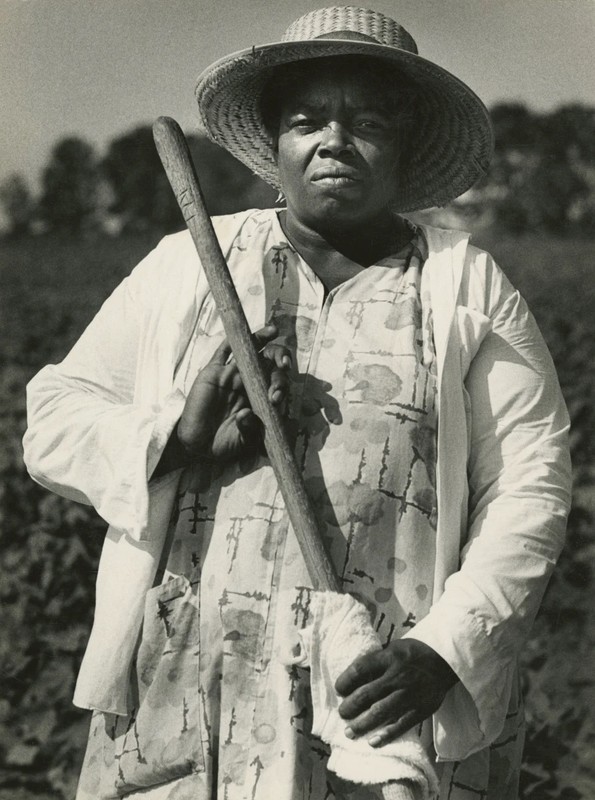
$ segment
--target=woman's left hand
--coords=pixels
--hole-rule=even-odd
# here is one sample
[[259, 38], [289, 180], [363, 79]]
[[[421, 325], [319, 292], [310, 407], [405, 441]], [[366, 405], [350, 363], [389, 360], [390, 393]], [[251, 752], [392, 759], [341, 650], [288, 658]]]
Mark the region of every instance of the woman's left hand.
[[368, 743], [374, 747], [379, 747], [396, 739], [434, 713], [441, 705], [447, 692], [459, 679], [444, 659], [425, 643], [412, 639], [403, 639], [388, 644], [385, 648], [359, 657], [340, 675], [335, 684], [336, 691], [344, 698], [338, 710], [342, 718], [347, 721], [346, 735], [351, 739], [375, 731]]

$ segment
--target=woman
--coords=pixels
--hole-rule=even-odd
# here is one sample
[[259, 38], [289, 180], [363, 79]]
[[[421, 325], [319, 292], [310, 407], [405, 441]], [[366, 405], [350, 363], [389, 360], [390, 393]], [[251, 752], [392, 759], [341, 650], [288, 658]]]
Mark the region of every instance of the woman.
[[[525, 304], [488, 255], [470, 246], [464, 234], [414, 226], [397, 213], [445, 203], [469, 187], [487, 168], [493, 141], [487, 111], [471, 90], [447, 72], [416, 54], [415, 42], [398, 24], [376, 12], [348, 7], [313, 11], [291, 25], [283, 41], [226, 57], [203, 73], [196, 88], [201, 117], [207, 133], [285, 194], [286, 210], [251, 211], [215, 220], [216, 231], [270, 373], [270, 400], [283, 408], [325, 542], [347, 590], [365, 603], [385, 649], [355, 659], [335, 683], [347, 736], [368, 743], [370, 755], [420, 723], [427, 751], [437, 755], [441, 798], [515, 798], [523, 733], [516, 663], [562, 543], [569, 500], [568, 421], [549, 355]], [[79, 797], [369, 798], [376, 790], [344, 783], [326, 770], [327, 749], [312, 734], [312, 709], [307, 671], [283, 666], [275, 656], [288, 615], [298, 629], [309, 621], [309, 580], [268, 463], [260, 453], [258, 423], [250, 409], [189, 236], [185, 233], [166, 238], [119, 287], [62, 364], [45, 368], [29, 386], [30, 426], [24, 443], [29, 471], [42, 484], [73, 499], [92, 503], [110, 524], [100, 565], [95, 623], [77, 686], [75, 703], [95, 710]]]

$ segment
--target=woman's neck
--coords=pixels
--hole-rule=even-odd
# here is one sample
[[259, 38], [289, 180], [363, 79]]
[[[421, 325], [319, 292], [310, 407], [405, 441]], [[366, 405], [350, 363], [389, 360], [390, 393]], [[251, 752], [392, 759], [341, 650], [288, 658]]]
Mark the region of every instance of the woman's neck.
[[398, 251], [411, 239], [411, 229], [405, 220], [395, 214], [357, 227], [351, 225], [339, 228], [315, 228], [300, 220], [287, 209], [278, 216], [284, 232], [298, 252], [308, 262], [308, 255], [317, 257], [315, 259], [333, 258], [337, 255], [352, 262], [361, 268], [365, 268]]

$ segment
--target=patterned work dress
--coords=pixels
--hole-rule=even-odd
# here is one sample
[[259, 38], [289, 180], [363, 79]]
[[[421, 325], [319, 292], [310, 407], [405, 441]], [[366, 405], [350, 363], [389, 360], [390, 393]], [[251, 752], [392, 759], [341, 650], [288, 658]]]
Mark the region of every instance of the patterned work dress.
[[[276, 623], [290, 605], [295, 626], [302, 627], [308, 619], [310, 583], [272, 471], [263, 457], [255, 457], [221, 472], [188, 472], [182, 476], [169, 532], [170, 549], [163, 582], [149, 591], [134, 681], [136, 709], [129, 718], [95, 712], [77, 800], [128, 796], [175, 800], [218, 798], [222, 800], [367, 800], [378, 795], [365, 788], [348, 785], [326, 771], [327, 747], [312, 734], [308, 671], [283, 666], [276, 657], [279, 641], [288, 635]], [[272, 319], [280, 329], [280, 339], [293, 353], [289, 422], [297, 459], [317, 515], [319, 528], [346, 590], [364, 601], [383, 643], [399, 637], [427, 613], [432, 599], [436, 524], [436, 375], [429, 302], [423, 303], [425, 243], [420, 232], [402, 252], [368, 268], [327, 294], [315, 274], [286, 241], [277, 223], [244, 228], [230, 253], [230, 267], [253, 329]], [[222, 337], [221, 323], [210, 301], [200, 314], [195, 352], [208, 339], [212, 350]], [[448, 798], [486, 798], [486, 769], [478, 770], [477, 792], [457, 794], [450, 765]], [[184, 383], [188, 391], [198, 370], [191, 358]]]

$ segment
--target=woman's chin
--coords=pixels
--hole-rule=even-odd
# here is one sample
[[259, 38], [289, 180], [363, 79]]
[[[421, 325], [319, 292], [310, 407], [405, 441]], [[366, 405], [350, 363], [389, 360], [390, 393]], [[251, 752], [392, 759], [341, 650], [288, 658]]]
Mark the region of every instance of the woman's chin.
[[366, 207], [361, 198], [350, 198], [340, 193], [325, 196], [324, 201], [309, 209], [310, 219], [315, 218], [318, 222], [333, 226], [346, 228], [348, 232], [352, 234], [354, 230], [376, 224], [380, 224], [387, 218], [387, 209], [370, 209]]
[[333, 186], [328, 185], [320, 188], [304, 207], [304, 214], [310, 217], [316, 217], [320, 219], [344, 219], [356, 224], [360, 221], [364, 221], [369, 215], [366, 210], [365, 200], [360, 190], [353, 187]]

